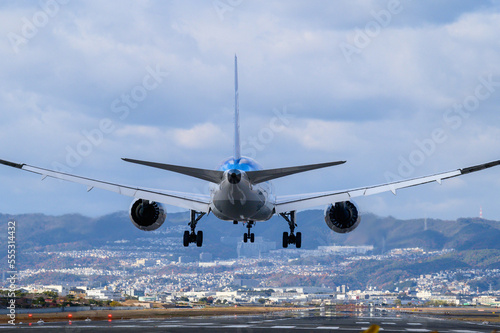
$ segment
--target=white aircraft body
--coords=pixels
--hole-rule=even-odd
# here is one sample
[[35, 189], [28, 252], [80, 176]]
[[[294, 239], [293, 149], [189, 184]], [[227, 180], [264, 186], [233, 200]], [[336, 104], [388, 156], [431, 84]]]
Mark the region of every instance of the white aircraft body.
[[83, 177], [18, 163], [0, 160], [2, 164], [42, 175], [43, 179], [50, 177], [86, 185], [89, 191], [95, 187], [135, 198], [130, 206], [130, 217], [134, 225], [141, 230], [149, 231], [156, 230], [165, 222], [166, 212], [162, 204], [177, 206], [192, 211], [189, 224], [190, 230], [185, 231], [183, 239], [184, 246], [194, 243], [201, 248], [203, 241], [203, 231], [196, 232], [197, 223], [205, 215], [211, 212], [221, 220], [231, 221], [235, 224], [244, 223], [248, 230], [243, 236], [243, 240], [253, 242], [255, 237], [251, 230], [256, 221], [267, 221], [274, 215], [281, 215], [288, 223], [290, 232], [283, 232], [283, 248], [293, 243], [297, 248], [301, 247], [302, 238], [300, 232], [295, 233], [296, 224], [295, 211], [325, 205], [325, 221], [328, 227], [336, 232], [345, 233], [354, 230], [361, 222], [356, 206], [351, 200], [356, 197], [371, 195], [390, 191], [395, 194], [398, 189], [434, 182], [441, 184], [442, 180], [486, 169], [500, 164], [500, 160], [438, 174], [379, 185], [346, 190], [275, 197], [270, 180], [298, 173], [346, 163], [342, 161], [273, 169], [262, 169], [255, 160], [240, 155], [238, 89], [237, 60], [235, 56], [235, 110], [234, 133], [234, 156], [225, 160], [217, 170], [202, 169], [130, 159], [122, 159], [129, 162], [170, 171], [201, 179], [211, 183], [210, 195], [177, 192], [123, 185]]

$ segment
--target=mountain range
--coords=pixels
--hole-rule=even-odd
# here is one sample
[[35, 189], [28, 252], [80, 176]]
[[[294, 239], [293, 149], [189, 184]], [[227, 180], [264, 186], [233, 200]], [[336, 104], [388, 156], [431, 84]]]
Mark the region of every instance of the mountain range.
[[[310, 210], [297, 213], [297, 231], [302, 232], [302, 249], [312, 249], [326, 245], [374, 245], [374, 253], [382, 253], [395, 248], [403, 248], [420, 247], [426, 250], [454, 249], [458, 251], [486, 249], [500, 249], [500, 222], [476, 218], [461, 218], [457, 220], [420, 219], [402, 220], [391, 217], [381, 217], [371, 214], [364, 214], [358, 228], [348, 234], [339, 234], [331, 231], [324, 222], [323, 210]], [[140, 238], [178, 237], [180, 242], [183, 230], [188, 230], [189, 213], [172, 213], [167, 215], [167, 220], [157, 231], [147, 232], [136, 229], [130, 221], [127, 212], [118, 212], [95, 218], [74, 214], [55, 216], [39, 214], [30, 214], [16, 215], [0, 214], [0, 222], [6, 225], [7, 221], [15, 220], [17, 224], [16, 234], [18, 246], [25, 249], [36, 247], [54, 246], [65, 244], [71, 248], [85, 249], [85, 247], [93, 248], [111, 242], [126, 240], [133, 242]], [[241, 224], [236, 226], [229, 222], [219, 220], [210, 214], [198, 222], [198, 229], [204, 232], [204, 249], [216, 253], [221, 244], [221, 238], [240, 240], [246, 230]], [[257, 222], [252, 231], [258, 237], [263, 237], [265, 241], [276, 242], [277, 248], [281, 247], [281, 239], [283, 231], [288, 231], [288, 225], [280, 216], [265, 222]], [[0, 242], [6, 242], [7, 231], [0, 234]]]
[[[402, 220], [391, 217], [381, 217], [371, 214], [363, 214], [361, 223], [356, 230], [346, 234], [338, 234], [330, 230], [324, 222], [323, 210], [309, 210], [297, 214], [298, 231], [303, 233], [303, 249], [315, 249], [319, 246], [338, 245], [374, 245], [373, 254], [382, 254], [396, 248], [412, 248], [419, 247], [426, 251], [449, 249], [456, 250], [442, 255], [408, 261], [403, 258], [388, 258], [381, 260], [365, 260], [352, 262], [342, 275], [327, 277], [314, 281], [298, 281], [296, 276], [285, 277], [278, 275], [269, 277], [269, 282], [284, 284], [288, 281], [313, 285], [331, 284], [336, 285], [348, 283], [351, 287], [360, 288], [370, 285], [388, 288], [400, 281], [423, 274], [430, 274], [444, 270], [471, 269], [500, 269], [500, 222], [474, 218], [461, 218], [457, 220], [420, 219]], [[197, 226], [204, 231], [204, 245], [200, 249], [193, 245], [187, 248], [182, 247], [182, 232], [186, 230], [189, 217], [188, 212], [168, 214], [165, 222], [157, 231], [147, 232], [135, 228], [129, 219], [127, 212], [118, 212], [95, 218], [76, 214], [53, 216], [38, 214], [8, 215], [0, 213], [0, 220], [5, 232], [0, 233], [0, 248], [7, 249], [7, 221], [16, 220], [16, 260], [20, 269], [56, 266], [66, 267], [68, 263], [52, 257], [35, 254], [53, 251], [86, 250], [105, 248], [133, 253], [142, 257], [141, 252], [157, 253], [156, 256], [167, 257], [174, 261], [180, 256], [199, 258], [201, 253], [211, 253], [214, 259], [228, 259], [237, 257], [237, 245], [246, 229], [241, 224], [237, 226], [228, 221], [221, 221], [211, 215], [203, 218]], [[288, 231], [288, 225], [281, 217], [275, 217], [269, 221], [257, 223], [253, 230], [259, 242], [259, 237], [268, 242], [275, 242], [277, 249], [281, 248], [281, 238], [283, 231]], [[293, 265], [330, 264], [337, 259], [330, 257], [321, 258], [307, 257], [292, 261]], [[500, 281], [492, 277], [474, 280], [473, 287], [485, 290], [491, 286], [500, 289]], [[0, 254], [0, 262], [7, 263], [7, 250]], [[50, 274], [46, 279], [51, 281], [56, 278]]]

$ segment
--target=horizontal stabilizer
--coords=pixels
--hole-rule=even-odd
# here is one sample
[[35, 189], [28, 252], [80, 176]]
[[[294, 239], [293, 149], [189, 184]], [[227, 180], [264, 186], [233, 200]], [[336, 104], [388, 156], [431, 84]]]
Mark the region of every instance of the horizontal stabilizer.
[[338, 161], [334, 162], [331, 162], [299, 166], [283, 168], [272, 169], [253, 171], [247, 171], [246, 174], [248, 175], [249, 179], [252, 184], [256, 184], [268, 181], [282, 177], [294, 174], [312, 170], [322, 168], [333, 166], [345, 163], [347, 161]]
[[219, 184], [223, 178], [224, 172], [222, 171], [203, 169], [182, 166], [166, 164], [124, 158], [121, 159], [128, 162], [166, 170], [182, 174], [196, 178]]

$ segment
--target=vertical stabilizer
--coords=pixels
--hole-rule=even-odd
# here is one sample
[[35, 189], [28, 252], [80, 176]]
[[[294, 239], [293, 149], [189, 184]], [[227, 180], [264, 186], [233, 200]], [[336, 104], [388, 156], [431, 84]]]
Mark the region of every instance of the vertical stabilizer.
[[240, 148], [240, 142], [239, 119], [239, 101], [238, 80], [237, 61], [237, 57], [235, 54], [235, 103], [234, 126], [234, 158], [237, 162], [241, 157]]

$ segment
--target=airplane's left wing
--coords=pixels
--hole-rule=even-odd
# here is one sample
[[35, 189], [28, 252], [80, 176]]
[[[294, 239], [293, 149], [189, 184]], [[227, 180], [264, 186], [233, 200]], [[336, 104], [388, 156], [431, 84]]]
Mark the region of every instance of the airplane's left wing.
[[4, 160], [0, 160], [0, 164], [2, 164], [34, 173], [42, 175], [42, 180], [49, 177], [86, 185], [88, 192], [94, 188], [98, 188], [128, 196], [162, 203], [179, 207], [209, 213], [210, 197], [207, 195], [150, 189], [130, 186], [101, 181], [51, 170], [45, 169], [24, 164], [19, 164]]
[[489, 168], [495, 166], [500, 165], [500, 160], [474, 166], [433, 175], [395, 182], [379, 185], [349, 190], [313, 193], [285, 196], [277, 197], [275, 207], [277, 213], [281, 213], [309, 208], [343, 201], [347, 201], [355, 197], [366, 196], [390, 191], [396, 195], [396, 190], [428, 183], [435, 181], [440, 184], [442, 180], [455, 177]]

